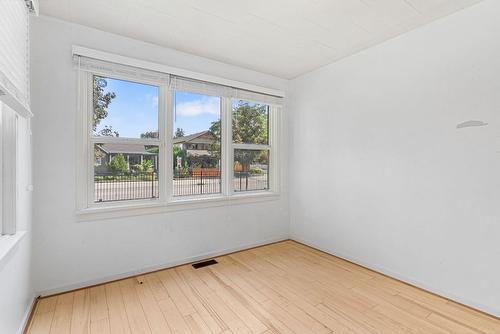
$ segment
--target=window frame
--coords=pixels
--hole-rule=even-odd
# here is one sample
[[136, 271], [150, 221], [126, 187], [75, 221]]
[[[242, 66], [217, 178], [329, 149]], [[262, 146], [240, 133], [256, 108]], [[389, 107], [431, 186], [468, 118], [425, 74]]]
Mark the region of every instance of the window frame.
[[[78, 70], [78, 102], [79, 110], [77, 120], [78, 125], [76, 157], [77, 169], [77, 214], [84, 222], [87, 218], [98, 219], [104, 219], [134, 214], [152, 214], [168, 211], [224, 205], [235, 200], [253, 202], [280, 197], [280, 163], [278, 151], [282, 105], [231, 96], [219, 96], [221, 100], [221, 163], [222, 185], [220, 193], [189, 196], [173, 196], [173, 138], [174, 124], [173, 117], [175, 105], [175, 92], [184, 90], [174, 88], [165, 82], [153, 80], [145, 80], [133, 75], [118, 74], [95, 70]], [[93, 101], [93, 76], [116, 79], [151, 85], [159, 86], [158, 117], [159, 139], [153, 139], [102, 137], [98, 137], [98, 142], [129, 142], [154, 145], [158, 145], [159, 149], [158, 159], [159, 163], [159, 198], [109, 202], [94, 202], [94, 156], [92, 147], [96, 140], [92, 135]], [[269, 142], [265, 146], [269, 151], [269, 189], [243, 192], [234, 192], [233, 185], [234, 148], [240, 144], [232, 144], [232, 103], [233, 99], [237, 99], [269, 105]], [[189, 92], [207, 95], [207, 92], [191, 90]], [[125, 65], [119, 66], [126, 66], [133, 72], [135, 68]]]
[[9, 108], [7, 105], [0, 102], [0, 127], [1, 131], [0, 138], [0, 235], [14, 235], [17, 231], [17, 220], [16, 222], [18, 189], [17, 188], [17, 171], [18, 157], [17, 153], [18, 149], [18, 128], [19, 116], [14, 110]]

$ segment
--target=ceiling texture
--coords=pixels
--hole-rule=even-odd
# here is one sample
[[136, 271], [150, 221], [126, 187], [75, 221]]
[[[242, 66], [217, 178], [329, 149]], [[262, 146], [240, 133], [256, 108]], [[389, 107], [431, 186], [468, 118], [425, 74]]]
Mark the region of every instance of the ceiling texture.
[[167, 47], [284, 78], [291, 79], [322, 66], [333, 62], [454, 12], [477, 3], [482, 0], [141, 0], [40, 0], [40, 10], [41, 14]]

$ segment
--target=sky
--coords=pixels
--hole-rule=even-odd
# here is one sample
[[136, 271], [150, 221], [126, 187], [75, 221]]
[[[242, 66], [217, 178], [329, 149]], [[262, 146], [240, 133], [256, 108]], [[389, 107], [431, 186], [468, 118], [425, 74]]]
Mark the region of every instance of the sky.
[[[104, 128], [104, 126], [112, 126], [113, 130], [118, 132], [120, 137], [129, 138], [140, 138], [140, 134], [149, 131], [156, 131], [158, 128], [158, 101], [159, 91], [158, 87], [154, 86], [107, 78], [106, 81], [107, 85], [103, 87], [104, 93], [113, 92], [117, 95], [108, 106], [108, 116], [101, 122], [97, 128], [98, 131]], [[184, 130], [185, 135], [208, 130], [213, 122], [219, 120], [221, 106], [219, 97], [215, 97], [183, 92], [176, 92], [175, 97], [175, 107], [173, 133], [178, 126]]]

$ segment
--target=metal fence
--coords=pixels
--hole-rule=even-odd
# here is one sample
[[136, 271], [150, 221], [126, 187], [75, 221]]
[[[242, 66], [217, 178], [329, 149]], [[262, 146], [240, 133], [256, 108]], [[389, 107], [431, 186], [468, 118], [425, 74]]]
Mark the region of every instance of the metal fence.
[[215, 194], [221, 192], [221, 181], [220, 172], [218, 169], [210, 168], [191, 168], [184, 171], [175, 170], [174, 174], [173, 185], [173, 196], [186, 196], [206, 194]]
[[[127, 172], [123, 173], [109, 172], [97, 173], [94, 176], [95, 202], [104, 202], [157, 198], [159, 197], [158, 172]], [[206, 194], [216, 194], [221, 192], [221, 182], [220, 171], [216, 171], [212, 168], [194, 168], [181, 172], [175, 171], [173, 181], [173, 196], [190, 196]], [[263, 190], [269, 189], [269, 182], [267, 170], [258, 174], [246, 172], [234, 172], [233, 187], [236, 192]]]
[[94, 176], [95, 202], [103, 202], [114, 201], [131, 200], [157, 198], [159, 195], [158, 180], [158, 176], [157, 172], [126, 172], [124, 173], [110, 172], [104, 173], [96, 173]]
[[234, 191], [239, 192], [246, 191], [265, 190], [269, 189], [269, 182], [267, 170], [263, 172], [258, 174], [246, 172], [235, 172], [233, 182], [234, 187]]

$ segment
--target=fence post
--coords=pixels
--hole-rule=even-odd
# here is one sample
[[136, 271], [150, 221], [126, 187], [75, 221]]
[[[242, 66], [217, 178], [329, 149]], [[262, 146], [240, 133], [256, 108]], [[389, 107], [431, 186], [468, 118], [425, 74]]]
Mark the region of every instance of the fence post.
[[200, 168], [200, 193], [203, 194], [203, 168]]
[[151, 174], [151, 198], [154, 198], [154, 176], [155, 172], [153, 171]]

